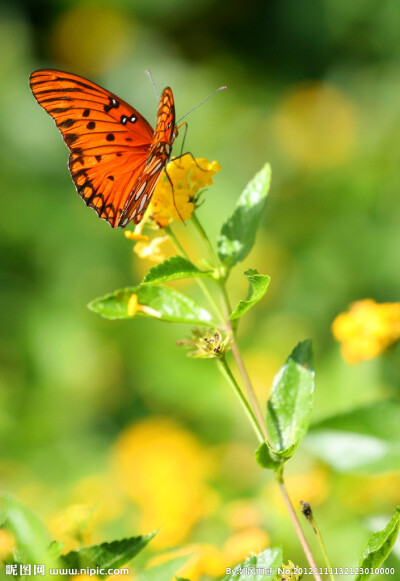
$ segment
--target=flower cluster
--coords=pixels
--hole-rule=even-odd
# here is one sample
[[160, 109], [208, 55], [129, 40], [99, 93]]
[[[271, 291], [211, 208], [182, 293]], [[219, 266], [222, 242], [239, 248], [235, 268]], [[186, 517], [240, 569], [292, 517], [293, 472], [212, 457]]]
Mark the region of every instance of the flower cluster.
[[196, 358], [219, 358], [223, 357], [225, 353], [229, 351], [232, 343], [232, 340], [230, 336], [223, 337], [221, 333], [216, 329], [212, 329], [208, 332], [204, 333], [199, 329], [193, 329], [191, 340], [183, 340], [178, 342], [178, 345], [183, 345], [190, 348], [189, 356]]
[[365, 299], [351, 304], [349, 312], [338, 314], [332, 325], [332, 331], [335, 338], [342, 343], [342, 352], [344, 359], [350, 363], [355, 363], [377, 357], [400, 338], [400, 303], [377, 303], [371, 299]]
[[158, 263], [165, 259], [165, 255], [161, 248], [162, 244], [168, 240], [167, 235], [151, 239], [142, 233], [144, 227], [149, 220], [157, 228], [163, 228], [169, 226], [171, 222], [185, 222], [191, 218], [195, 209], [200, 195], [204, 188], [213, 184], [213, 177], [221, 168], [216, 161], [209, 162], [206, 158], [195, 159], [189, 154], [168, 163], [163, 176], [158, 182], [143, 220], [136, 226], [134, 231], [125, 231], [126, 238], [135, 242], [134, 251], [138, 256]]
[[[178, 159], [170, 162], [169, 161], [162, 179], [160, 179], [157, 185], [152, 198], [149, 211], [150, 215], [160, 227], [166, 227], [171, 221], [180, 222], [190, 219], [195, 208], [198, 193], [207, 186], [211, 186], [213, 182], [212, 179], [216, 172], [221, 170], [219, 165], [216, 161], [210, 162], [204, 158], [195, 159], [190, 155], [186, 155]], [[172, 190], [171, 183], [174, 185]]]

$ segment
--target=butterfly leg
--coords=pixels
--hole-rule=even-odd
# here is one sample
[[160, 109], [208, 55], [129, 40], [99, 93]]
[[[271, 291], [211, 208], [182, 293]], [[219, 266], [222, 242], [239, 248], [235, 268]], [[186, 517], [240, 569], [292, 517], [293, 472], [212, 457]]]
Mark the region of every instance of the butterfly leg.
[[188, 152], [183, 153], [171, 159], [172, 162], [174, 162], [182, 158], [187, 155], [189, 155], [197, 167], [202, 171], [207, 171], [207, 170], [201, 167], [197, 162], [192, 152], [188, 151]]
[[178, 208], [176, 204], [174, 192], [174, 188], [173, 183], [168, 173], [166, 167], [164, 170], [165, 175], [166, 175], [171, 186], [172, 194], [174, 206], [181, 221], [183, 223], [186, 225], [183, 218], [180, 213]]

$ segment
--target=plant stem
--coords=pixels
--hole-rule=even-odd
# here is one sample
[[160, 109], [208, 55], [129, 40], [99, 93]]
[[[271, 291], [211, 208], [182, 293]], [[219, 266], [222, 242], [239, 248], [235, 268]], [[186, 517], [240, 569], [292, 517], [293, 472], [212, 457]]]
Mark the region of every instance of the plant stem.
[[[226, 278], [219, 280], [223, 299], [223, 307], [226, 327], [227, 331], [232, 337], [232, 351], [240, 374], [248, 394], [251, 405], [244, 396], [231, 371], [226, 362], [224, 357], [219, 360], [221, 370], [230, 384], [249, 418], [257, 437], [261, 443], [269, 439], [267, 428], [249, 376], [238, 346], [235, 335], [229, 316], [232, 311], [229, 298], [226, 287]], [[282, 469], [276, 475], [279, 488], [296, 532], [310, 566], [313, 570], [313, 575], [316, 581], [321, 581], [313, 555], [304, 534], [291, 501], [288, 495], [283, 478]], [[206, 233], [198, 219], [195, 213], [191, 218], [205, 244], [214, 262], [215, 266], [222, 274], [222, 266], [218, 257], [214, 250]]]
[[[310, 524], [316, 536], [323, 556], [327, 567], [328, 571], [332, 570], [323, 540], [317, 524], [312, 511], [308, 504], [306, 505], [309, 509], [310, 513], [308, 515], [306, 512], [302, 511], [306, 518]], [[335, 581], [332, 573], [329, 573], [329, 578], [330, 576], [331, 581]]]
[[290, 517], [307, 559], [310, 566], [313, 570], [313, 575], [316, 581], [322, 581], [320, 576], [313, 556], [311, 550], [305, 537], [299, 521], [291, 501], [288, 495], [286, 487], [283, 478], [282, 472], [277, 474], [277, 481], [284, 501]]
[[[246, 368], [236, 341], [235, 334], [230, 321], [229, 316], [232, 310], [226, 288], [225, 281], [221, 281], [220, 286], [223, 295], [225, 316], [225, 324], [228, 332], [232, 338], [232, 352], [236, 361], [237, 366], [245, 387], [259, 425], [263, 433], [264, 439], [268, 439], [268, 433], [263, 416]], [[221, 264], [202, 225], [194, 212], [192, 216], [192, 221], [204, 242], [216, 266], [220, 268]]]
[[263, 432], [248, 402], [244, 396], [231, 371], [224, 357], [218, 360], [220, 368], [228, 382], [232, 388], [235, 394], [238, 398], [247, 415], [260, 443], [263, 443], [265, 439]]
[[214, 262], [215, 267], [220, 266], [220, 262], [218, 257], [214, 250], [214, 249], [202, 225], [198, 219], [196, 213], [194, 212], [191, 218], [194, 225], [198, 231], [206, 246]]
[[238, 369], [243, 381], [250, 401], [264, 436], [264, 440], [269, 440], [268, 432], [262, 413], [249, 376], [238, 346], [235, 335], [229, 317], [229, 312], [231, 312], [231, 308], [229, 298], [226, 289], [225, 284], [221, 284], [221, 288], [224, 299], [225, 307], [225, 322], [228, 331], [232, 338], [232, 350]]
[[[211, 294], [207, 286], [201, 278], [195, 277], [197, 283], [212, 306], [217, 315], [221, 322], [223, 321], [223, 316], [221, 312], [219, 307]], [[191, 262], [186, 252], [180, 243], [171, 227], [167, 226], [163, 228], [170, 238], [176, 248], [181, 255]]]

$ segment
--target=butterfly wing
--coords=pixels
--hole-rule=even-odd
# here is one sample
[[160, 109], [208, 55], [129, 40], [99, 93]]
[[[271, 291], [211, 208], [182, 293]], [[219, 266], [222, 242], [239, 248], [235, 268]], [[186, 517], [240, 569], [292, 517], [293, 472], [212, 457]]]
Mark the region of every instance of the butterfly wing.
[[120, 218], [122, 226], [126, 225], [132, 218], [136, 224], [141, 220], [153, 194], [156, 184], [171, 156], [173, 143], [178, 133], [175, 123], [175, 112], [173, 94], [171, 89], [168, 86], [163, 92], [159, 102], [156, 128], [153, 141], [148, 158], [143, 171], [138, 180], [128, 200]]
[[88, 206], [94, 208], [99, 217], [108, 221], [113, 227], [125, 225], [120, 220], [123, 210], [135, 189], [148, 160], [155, 132], [148, 123], [135, 109], [115, 95], [88, 80], [76, 75], [54, 70], [37, 70], [30, 77], [31, 89], [39, 104], [53, 117], [70, 151], [69, 168], [77, 190]]

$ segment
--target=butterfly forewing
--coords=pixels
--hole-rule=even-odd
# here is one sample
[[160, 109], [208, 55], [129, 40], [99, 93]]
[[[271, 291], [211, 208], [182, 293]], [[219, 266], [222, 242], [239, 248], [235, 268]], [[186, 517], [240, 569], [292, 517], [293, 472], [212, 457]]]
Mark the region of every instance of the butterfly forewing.
[[[163, 93], [159, 106], [156, 133], [144, 118], [132, 107], [115, 95], [88, 80], [73, 74], [51, 70], [39, 70], [31, 74], [30, 83], [35, 97], [41, 106], [53, 117], [70, 151], [69, 168], [79, 194], [90, 207], [94, 208], [100, 217], [105, 219], [113, 226], [124, 226], [133, 218], [138, 221], [138, 215], [142, 216], [149, 202], [156, 183], [169, 158], [172, 144], [176, 132], [172, 90], [166, 89]], [[168, 145], [166, 150], [163, 144]]]

